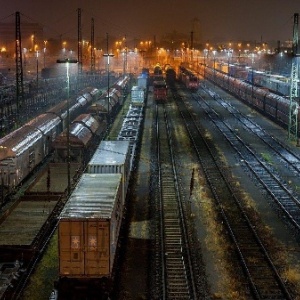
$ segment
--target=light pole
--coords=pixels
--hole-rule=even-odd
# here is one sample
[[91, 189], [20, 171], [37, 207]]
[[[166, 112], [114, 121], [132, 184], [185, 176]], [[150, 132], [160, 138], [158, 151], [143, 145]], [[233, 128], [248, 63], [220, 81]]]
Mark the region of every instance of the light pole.
[[68, 185], [67, 189], [68, 191], [68, 195], [70, 194], [71, 188], [71, 184], [70, 165], [70, 123], [69, 104], [69, 92], [70, 88], [69, 71], [69, 64], [72, 63], [78, 63], [78, 61], [74, 59], [70, 59], [66, 58], [67, 59], [57, 60], [57, 63], [61, 63], [66, 64], [66, 68], [67, 86], [67, 117], [66, 126], [67, 134], [66, 132], [67, 138], [67, 167]]
[[37, 49], [36, 54], [36, 78], [37, 90], [38, 92], [39, 84], [38, 85], [39, 78], [38, 74], [39, 72], [39, 58], [38, 60], [39, 56], [39, 52]]
[[115, 56], [113, 54], [109, 54], [108, 43], [108, 33], [106, 33], [107, 41], [107, 53], [102, 55], [105, 57], [107, 57], [107, 102], [108, 100], [107, 107], [107, 129], [109, 128], [110, 124], [110, 119], [109, 115], [110, 111], [109, 109], [110, 101], [110, 74], [109, 76], [110, 68], [110, 57], [111, 57]]
[[211, 51], [213, 52], [213, 62], [214, 76], [214, 84], [215, 82], [215, 70], [216, 72], [215, 65], [215, 60], [216, 50]]
[[231, 49], [228, 49], [228, 63], [227, 70], [228, 84], [228, 89], [229, 91], [230, 79], [230, 61]]
[[45, 69], [46, 54], [46, 50], [47, 40], [44, 41], [43, 57], [43, 63]]

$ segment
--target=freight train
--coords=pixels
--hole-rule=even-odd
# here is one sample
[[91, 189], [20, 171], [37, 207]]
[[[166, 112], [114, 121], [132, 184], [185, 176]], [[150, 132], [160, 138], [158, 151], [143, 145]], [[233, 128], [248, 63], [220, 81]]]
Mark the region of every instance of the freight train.
[[185, 86], [189, 89], [193, 91], [195, 91], [197, 90], [199, 86], [199, 82], [197, 74], [191, 70], [182, 65], [182, 66], [179, 67], [179, 72], [178, 76], [180, 81], [184, 83]]
[[121, 226], [126, 205], [125, 201], [131, 174], [133, 169], [136, 150], [139, 144], [139, 136], [142, 126], [144, 106], [140, 103], [136, 105], [130, 104], [129, 108], [118, 135], [117, 140], [101, 142], [87, 165], [86, 170], [78, 182], [59, 217], [59, 282], [55, 285], [61, 298], [69, 297], [79, 289], [83, 292], [85, 297], [102, 297], [104, 293], [109, 291], [109, 286], [116, 271], [117, 251]]
[[164, 79], [160, 80], [157, 80], [153, 81], [153, 96], [154, 100], [160, 102], [164, 102], [167, 100], [168, 90], [167, 85]]
[[[285, 128], [287, 128], [289, 124], [289, 119], [290, 103], [289, 99], [271, 92], [267, 89], [262, 87], [258, 87], [246, 81], [241, 80], [227, 75], [227, 74], [202, 65], [200, 65], [199, 73], [205, 78], [213, 82], [222, 88], [237, 96], [242, 100], [262, 113], [267, 116], [281, 125]], [[300, 112], [299, 107], [297, 111], [298, 117], [298, 123], [300, 120]]]
[[170, 86], [174, 85], [177, 78], [176, 76], [176, 72], [173, 67], [169, 66], [166, 69], [165, 73], [166, 75], [166, 83]]
[[74, 99], [67, 99], [58, 104], [6, 136], [0, 139], [0, 172], [2, 193], [6, 195], [14, 191], [24, 180], [50, 153], [53, 149], [53, 144], [55, 140], [66, 128], [69, 120], [73, 120], [81, 114], [86, 112], [87, 108], [94, 102], [106, 96], [98, 88], [86, 88]]

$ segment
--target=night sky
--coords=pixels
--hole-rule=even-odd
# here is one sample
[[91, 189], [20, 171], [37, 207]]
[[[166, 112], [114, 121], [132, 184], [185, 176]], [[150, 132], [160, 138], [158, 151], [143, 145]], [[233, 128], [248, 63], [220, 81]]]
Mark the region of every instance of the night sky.
[[104, 36], [106, 32], [115, 37], [121, 37], [125, 35], [130, 38], [152, 39], [154, 35], [159, 39], [162, 35], [175, 31], [189, 35], [192, 30], [192, 20], [196, 18], [200, 20], [200, 35], [203, 41], [235, 41], [239, 40], [274, 41], [284, 41], [292, 39], [293, 19], [293, 14], [300, 11], [300, 2], [296, 0], [191, 0], [161, 0], [157, 1], [151, 0], [145, 1], [135, 0], [17, 0], [0, 0], [1, 7], [0, 22], [14, 21], [13, 14], [19, 10], [21, 14], [21, 21], [36, 22], [43, 24], [46, 37], [55, 37], [61, 35], [65, 37], [77, 37], [77, 8], [82, 8], [83, 38], [89, 39], [91, 18], [95, 18], [95, 36]]

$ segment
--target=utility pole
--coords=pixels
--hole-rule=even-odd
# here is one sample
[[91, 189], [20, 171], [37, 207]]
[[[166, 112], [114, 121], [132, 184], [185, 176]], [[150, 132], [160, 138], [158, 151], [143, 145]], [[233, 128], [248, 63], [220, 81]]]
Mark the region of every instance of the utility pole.
[[93, 74], [95, 70], [95, 57], [94, 40], [94, 18], [92, 18], [91, 21], [91, 47], [90, 51], [91, 61], [91, 73]]
[[193, 57], [194, 43], [194, 33], [195, 32], [191, 31], [191, 50], [190, 48], [191, 52], [191, 63], [193, 66]]
[[82, 73], [82, 34], [81, 17], [81, 10], [82, 9], [78, 8], [78, 60], [78, 75], [80, 76]]
[[125, 34], [124, 41], [125, 42], [124, 49], [123, 64], [123, 77], [124, 79], [126, 75], [127, 63], [127, 45], [126, 36]]
[[66, 65], [66, 69], [67, 95], [67, 113], [66, 128], [67, 148], [67, 189], [68, 195], [70, 195], [71, 189], [71, 168], [70, 149], [70, 110], [69, 112], [70, 104], [70, 82], [69, 69], [69, 65], [70, 63], [74, 64], [79, 62], [76, 60], [67, 58], [62, 60], [57, 60], [57, 63], [62, 63]]
[[297, 141], [297, 145], [299, 144], [298, 137], [298, 113], [299, 105], [298, 100], [299, 102], [298, 95], [298, 80], [299, 62], [298, 62], [300, 54], [298, 48], [298, 34], [299, 14], [295, 12], [294, 17], [293, 36], [292, 63], [291, 72], [290, 95], [289, 117], [288, 136], [289, 140]]
[[113, 54], [109, 54], [109, 46], [108, 33], [106, 33], [107, 51], [107, 53], [102, 56], [107, 57], [107, 129], [109, 128], [110, 124], [110, 89], [110, 57], [111, 57], [115, 56]]
[[20, 12], [16, 12], [15, 17], [15, 23], [16, 21], [15, 28], [15, 54], [16, 72], [16, 92], [17, 110], [17, 114], [16, 121], [18, 121], [19, 117], [19, 111], [20, 107], [23, 103], [24, 91], [23, 80], [23, 76], [22, 55], [21, 35], [20, 20]]

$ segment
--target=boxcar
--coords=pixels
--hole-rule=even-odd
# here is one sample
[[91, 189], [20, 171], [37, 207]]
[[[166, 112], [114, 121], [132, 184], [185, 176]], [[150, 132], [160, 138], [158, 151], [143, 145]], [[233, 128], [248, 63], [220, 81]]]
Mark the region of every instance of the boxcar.
[[122, 220], [123, 208], [121, 174], [83, 174], [60, 215], [58, 232], [59, 236], [59, 272], [60, 278], [74, 278], [78, 279], [107, 278], [111, 276], [115, 258], [118, 238]]
[[130, 172], [130, 156], [129, 141], [102, 141], [96, 150], [93, 156], [89, 162], [87, 166], [87, 173], [109, 174], [110, 173], [118, 173], [122, 174], [123, 193], [124, 193], [123, 197], [125, 201], [127, 187], [128, 187]]

